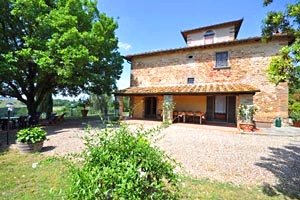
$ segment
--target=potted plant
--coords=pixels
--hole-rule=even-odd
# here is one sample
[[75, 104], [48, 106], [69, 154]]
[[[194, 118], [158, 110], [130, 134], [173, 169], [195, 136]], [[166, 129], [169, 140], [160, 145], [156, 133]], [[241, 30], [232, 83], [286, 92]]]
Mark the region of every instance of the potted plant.
[[300, 102], [296, 101], [289, 107], [290, 111], [290, 117], [293, 121], [293, 126], [298, 127], [300, 127]]
[[300, 113], [295, 113], [291, 114], [291, 117], [293, 121], [293, 126], [296, 127], [300, 127]]
[[173, 112], [175, 108], [175, 103], [173, 102], [164, 102], [162, 106], [163, 110], [163, 122], [167, 124], [171, 124], [173, 120]]
[[90, 101], [89, 98], [80, 98], [78, 103], [78, 107], [79, 106], [83, 108], [81, 111], [82, 116], [83, 118], [87, 117], [88, 111], [90, 111], [86, 108], [90, 105]]
[[240, 129], [244, 132], [252, 132], [255, 126], [253, 120], [254, 115], [257, 110], [257, 108], [253, 105], [249, 105], [241, 104], [238, 109], [239, 116], [240, 120], [239, 125]]
[[39, 127], [32, 127], [28, 128], [22, 129], [17, 132], [17, 146], [19, 150], [23, 153], [30, 153], [42, 151], [41, 150], [43, 146], [43, 142], [46, 140], [46, 136], [47, 132], [41, 128]]

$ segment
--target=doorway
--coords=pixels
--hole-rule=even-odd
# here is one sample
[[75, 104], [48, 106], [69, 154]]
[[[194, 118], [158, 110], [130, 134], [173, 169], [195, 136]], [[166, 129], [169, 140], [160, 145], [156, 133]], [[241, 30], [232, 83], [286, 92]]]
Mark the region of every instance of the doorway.
[[228, 123], [236, 123], [236, 96], [226, 96], [219, 95], [215, 96], [207, 96], [207, 121], [225, 122]]
[[156, 114], [157, 108], [157, 98], [155, 97], [146, 97], [145, 100], [145, 118], [153, 119], [156, 118], [157, 112]]

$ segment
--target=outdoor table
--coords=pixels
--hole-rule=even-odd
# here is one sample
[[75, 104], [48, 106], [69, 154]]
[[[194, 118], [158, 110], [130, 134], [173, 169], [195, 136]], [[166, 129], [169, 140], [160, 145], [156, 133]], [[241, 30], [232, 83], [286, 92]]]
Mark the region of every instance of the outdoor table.
[[174, 111], [173, 114], [174, 117], [178, 117], [178, 122], [180, 122], [180, 118], [182, 118], [183, 123], [190, 122], [195, 122], [196, 117], [199, 117], [199, 123], [202, 124], [202, 120], [205, 115], [205, 113], [200, 111], [192, 112], [194, 111]]
[[[1, 117], [0, 120], [1, 124], [0, 122], [2, 129], [3, 130], [7, 129], [8, 119], [8, 117]], [[10, 121], [12, 122], [12, 126], [10, 127], [15, 128], [16, 126], [14, 125], [16, 125], [18, 118], [19, 117], [10, 117]]]
[[200, 119], [199, 118], [199, 123], [202, 124], [202, 119], [205, 115], [205, 113], [201, 112], [197, 111], [199, 112], [195, 112], [194, 115], [195, 117], [199, 117]]

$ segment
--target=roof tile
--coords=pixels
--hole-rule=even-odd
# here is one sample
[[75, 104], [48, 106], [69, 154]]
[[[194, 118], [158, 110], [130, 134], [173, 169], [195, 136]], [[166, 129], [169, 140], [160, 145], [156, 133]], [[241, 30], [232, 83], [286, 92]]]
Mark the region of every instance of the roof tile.
[[246, 84], [238, 83], [208, 83], [206, 84], [201, 84], [197, 85], [191, 84], [183, 85], [165, 86], [161, 86], [139, 87], [131, 87], [126, 89], [120, 90], [113, 92], [117, 95], [122, 95], [126, 96], [133, 95], [145, 95], [162, 94], [160, 95], [169, 94], [192, 94], [205, 94], [222, 93], [226, 94], [227, 93], [252, 93], [259, 92], [260, 90], [254, 86]]

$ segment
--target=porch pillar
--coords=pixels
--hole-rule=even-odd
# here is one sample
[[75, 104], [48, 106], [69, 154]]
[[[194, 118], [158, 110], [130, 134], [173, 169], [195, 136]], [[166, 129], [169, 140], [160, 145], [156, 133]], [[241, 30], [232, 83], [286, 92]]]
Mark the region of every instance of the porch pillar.
[[119, 119], [122, 120], [123, 118], [123, 113], [124, 107], [123, 100], [123, 96], [118, 96], [117, 99], [118, 97], [119, 109]]
[[165, 122], [172, 123], [173, 121], [173, 112], [174, 108], [173, 95], [164, 95], [163, 106], [162, 105], [163, 109], [163, 122]]
[[288, 122], [288, 99], [289, 93], [288, 86], [287, 82], [280, 82], [276, 88], [277, 98], [278, 102], [276, 107], [276, 117], [280, 117], [283, 121], [283, 123], [285, 126]]

